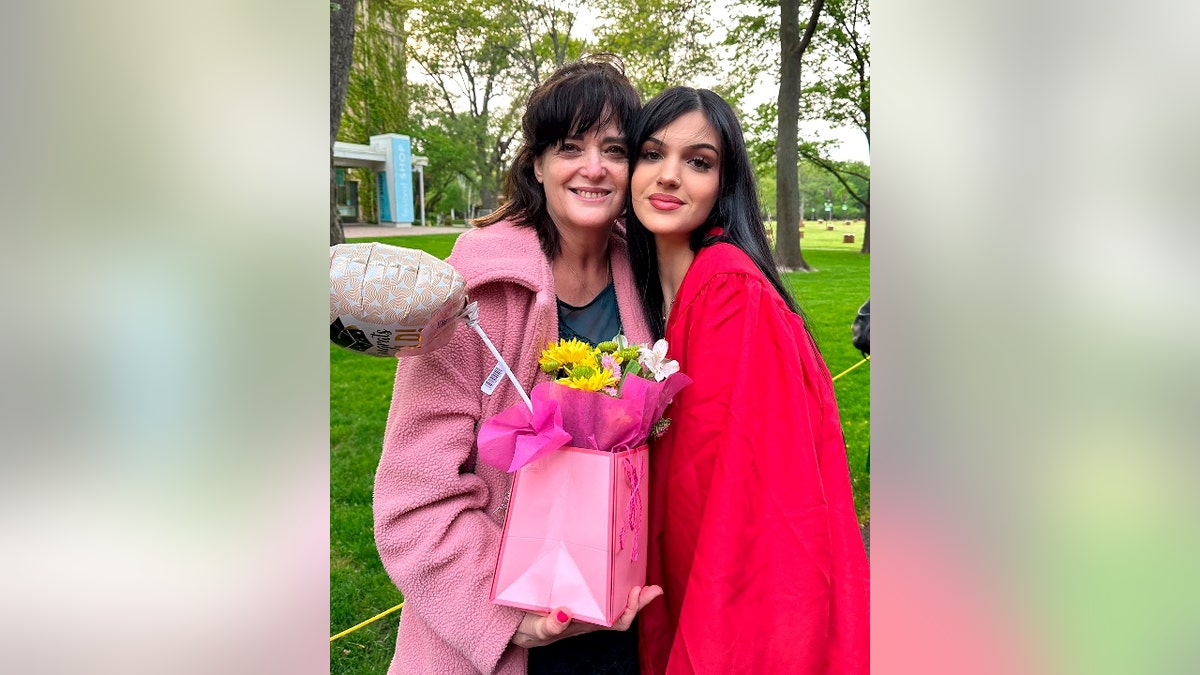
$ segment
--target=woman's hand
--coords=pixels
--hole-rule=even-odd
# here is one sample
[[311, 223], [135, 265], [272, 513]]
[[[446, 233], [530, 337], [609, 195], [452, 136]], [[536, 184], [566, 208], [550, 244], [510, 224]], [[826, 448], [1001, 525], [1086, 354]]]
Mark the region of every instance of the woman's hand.
[[512, 643], [525, 648], [544, 646], [560, 639], [598, 630], [613, 630], [624, 631], [628, 629], [639, 611], [663, 593], [661, 587], [653, 585], [631, 589], [626, 609], [611, 628], [585, 622], [573, 622], [565, 609], [553, 609], [547, 617], [539, 614], [526, 613], [512, 639]]

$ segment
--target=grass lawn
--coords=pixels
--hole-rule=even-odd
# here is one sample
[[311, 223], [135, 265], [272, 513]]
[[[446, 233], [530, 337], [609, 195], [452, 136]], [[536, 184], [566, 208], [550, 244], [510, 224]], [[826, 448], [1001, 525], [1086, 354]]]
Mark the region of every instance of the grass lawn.
[[[850, 344], [850, 325], [860, 305], [867, 300], [870, 290], [870, 256], [847, 251], [803, 250], [805, 260], [818, 271], [814, 273], [793, 272], [784, 275], [784, 280], [809, 319], [820, 350], [832, 375], [836, 377], [862, 360], [862, 354]], [[856, 507], [861, 523], [869, 520], [870, 479], [866, 470], [870, 439], [870, 365], [869, 361], [843, 375], [834, 382], [855, 492]]]
[[[824, 249], [860, 252], [862, 246], [865, 228], [865, 221], [861, 220], [851, 221], [835, 220], [830, 222], [812, 221], [804, 221], [803, 226], [800, 230], [802, 234], [801, 245], [807, 261], [807, 251]], [[773, 245], [776, 221], [768, 221], [766, 225], [769, 237]], [[843, 237], [847, 234], [854, 235], [854, 243], [846, 243]], [[833, 230], [827, 229], [832, 224]]]
[[[383, 569], [374, 546], [371, 504], [373, 479], [380, 452], [395, 370], [395, 361], [353, 353], [330, 344], [330, 522], [330, 618], [331, 636], [394, 606], [404, 600]], [[807, 249], [810, 235], [806, 234], [804, 256], [818, 273], [790, 273], [784, 276], [808, 316], [831, 373], [836, 376], [862, 359], [850, 344], [849, 326], [859, 305], [869, 296], [869, 257], [856, 253], [860, 244], [846, 245], [840, 250]], [[869, 439], [869, 364], [864, 364], [835, 381], [860, 519], [869, 519], [869, 477], [865, 471]], [[394, 650], [399, 613], [394, 613], [330, 644], [330, 674], [385, 673]], [[457, 234], [384, 237], [374, 241], [427, 251], [440, 258], [448, 257]], [[843, 226], [839, 223], [834, 233], [839, 243]], [[861, 242], [861, 222], [857, 240]]]

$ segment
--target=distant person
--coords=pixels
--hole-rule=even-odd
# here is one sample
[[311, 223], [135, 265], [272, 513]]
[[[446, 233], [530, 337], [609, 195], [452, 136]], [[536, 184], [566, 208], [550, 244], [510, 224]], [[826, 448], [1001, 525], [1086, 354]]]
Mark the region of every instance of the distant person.
[[[658, 587], [635, 588], [614, 631], [574, 620], [560, 608], [545, 616], [491, 603], [489, 597], [512, 476], [476, 460], [479, 422], [521, 401], [514, 387], [502, 384], [490, 398], [479, 391], [496, 362], [482, 342], [469, 330], [459, 329], [450, 343], [436, 352], [400, 359], [375, 486], [374, 517], [376, 545], [385, 568], [406, 599], [389, 674], [637, 673], [637, 632], [628, 630], [638, 611], [662, 592]], [[458, 238], [448, 261], [464, 276], [470, 298], [479, 303], [478, 319], [527, 391], [550, 377], [540, 372], [537, 356], [548, 342], [567, 335], [598, 343], [622, 333], [635, 343], [651, 339], [633, 282], [623, 228], [618, 220], [625, 208], [629, 167], [626, 136], [640, 107], [640, 98], [614, 58], [591, 57], [563, 66], [532, 92], [522, 119], [524, 138], [506, 180], [507, 202]]]
[[846, 452], [830, 374], [772, 261], [757, 199], [754, 175], [740, 126], [731, 107], [712, 91], [678, 87], [664, 91], [645, 106], [631, 137], [634, 156], [628, 214], [632, 261], [651, 329], [669, 341], [668, 354], [693, 381], [666, 410], [672, 426], [651, 448], [648, 582], [663, 586], [665, 602], [651, 603], [640, 615], [643, 674], [859, 675], [869, 673], [869, 572], [854, 505]]
[[859, 309], [851, 325], [852, 343], [855, 348], [859, 349], [864, 356], [870, 356], [870, 300], [868, 299]]

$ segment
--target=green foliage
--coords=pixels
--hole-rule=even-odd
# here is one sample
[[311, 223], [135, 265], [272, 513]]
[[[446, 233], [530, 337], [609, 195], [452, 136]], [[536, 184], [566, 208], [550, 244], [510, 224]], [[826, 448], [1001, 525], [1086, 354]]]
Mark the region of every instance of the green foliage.
[[[338, 139], [345, 142], [367, 144], [372, 135], [388, 133], [412, 134], [409, 116], [411, 90], [406, 71], [404, 20], [407, 5], [393, 0], [363, 0], [357, 13], [353, 60], [347, 87], [347, 94]], [[359, 200], [363, 222], [378, 222], [378, 208], [375, 176], [371, 170], [359, 168], [351, 171], [352, 179], [359, 182]]]
[[820, 144], [801, 144], [800, 155], [809, 166], [816, 167], [837, 183], [830, 188], [835, 200], [839, 198], [844, 202], [848, 201], [860, 212], [865, 212], [869, 207], [870, 167], [860, 162], [842, 162], [823, 157]]
[[[333, 635], [394, 606], [404, 599], [381, 566], [374, 544], [371, 502], [374, 472], [379, 460], [396, 365], [394, 360], [365, 356], [330, 345], [330, 566], [330, 628]], [[849, 325], [859, 305], [869, 296], [869, 257], [848, 251], [812, 250], [807, 259], [820, 272], [786, 274], [783, 278], [807, 313], [825, 361], [835, 376], [862, 359], [850, 344]], [[859, 517], [863, 522], [869, 519], [870, 478], [866, 468], [870, 437], [870, 365], [864, 364], [835, 382]], [[394, 652], [399, 613], [391, 614], [330, 644], [330, 673], [341, 674], [385, 673]], [[444, 260], [458, 234], [378, 238], [380, 242], [424, 250]]]
[[[519, 137], [519, 117], [530, 90], [558, 66], [589, 51], [610, 50], [621, 55], [630, 76], [646, 98], [673, 84], [708, 84], [736, 105], [759, 80], [778, 78], [779, 5], [769, 0], [739, 0], [731, 5], [726, 20], [717, 19], [712, 0], [615, 0], [597, 8], [602, 24], [596, 29], [597, 43], [589, 43], [576, 36], [575, 6], [567, 0], [514, 0], [502, 3], [435, 3], [428, 0], [363, 0], [358, 13], [354, 60], [339, 139], [364, 144], [372, 134], [394, 132], [410, 135], [416, 153], [430, 158], [425, 173], [427, 212], [433, 214], [492, 208]], [[869, 135], [869, 8], [867, 0], [828, 0], [806, 62], [802, 114], [807, 120], [824, 120], [833, 126], [854, 125]], [[742, 117], [750, 139], [773, 136], [777, 121], [773, 103]], [[809, 137], [800, 143], [802, 154], [815, 162], [829, 158], [829, 142]], [[362, 179], [359, 191], [366, 221], [373, 210], [374, 181]], [[845, 173], [841, 191], [866, 194]], [[718, 20], [727, 31], [721, 45], [711, 44]], [[410, 82], [409, 66], [423, 75]], [[730, 63], [717, 58], [723, 53], [733, 55]], [[764, 198], [764, 206], [774, 210], [774, 202]]]
[[756, 171], [756, 175], [758, 194], [760, 208], [765, 216], [769, 216], [775, 213], [777, 201], [777, 183], [775, 175], [772, 164], [770, 172], [760, 172]]
[[371, 135], [386, 133], [405, 133], [408, 128], [409, 88], [406, 71], [404, 22], [405, 10], [401, 3], [382, 0], [363, 1], [357, 15], [353, 58], [339, 139], [346, 142], [366, 144]]
[[808, 119], [819, 119], [835, 127], [852, 126], [863, 132], [870, 143], [870, 35], [869, 0], [826, 0], [825, 12], [821, 17], [819, 29], [814, 38], [813, 57], [809, 67], [814, 76], [801, 91], [802, 115]]
[[[469, 181], [477, 185], [475, 178], [479, 164], [471, 119], [452, 115], [438, 109], [416, 108], [413, 113], [414, 127], [418, 136], [414, 141], [414, 151], [429, 158], [429, 165], [424, 168], [427, 210], [432, 213], [455, 209], [461, 213], [467, 206], [461, 182]], [[418, 86], [414, 88], [418, 95], [429, 96], [428, 86]], [[478, 194], [478, 187], [473, 191]]]
[[[827, 189], [831, 195], [834, 206], [833, 217], [857, 219], [865, 216], [870, 203], [870, 166], [859, 161], [840, 161], [829, 159], [828, 154], [833, 143], [829, 141], [810, 141], [798, 143], [800, 200], [803, 205], [802, 218], [821, 217]], [[760, 190], [760, 204], [766, 213], [772, 213], [775, 207], [775, 154], [776, 140], [769, 128], [774, 112], [774, 104], [765, 104], [759, 108], [746, 125], [747, 142]], [[848, 209], [841, 209], [844, 203]]]
[[[870, 87], [869, 0], [826, 0], [826, 5], [816, 37], [813, 62], [810, 67], [815, 77], [801, 91], [801, 115], [810, 120], [820, 120], [834, 127], [854, 127], [861, 131], [870, 143]], [[816, 139], [809, 139], [800, 143], [799, 155], [832, 175], [849, 195], [865, 209], [869, 209], [869, 174], [854, 166], [831, 160], [829, 150], [837, 143]]]
[[646, 100], [669, 86], [693, 84], [697, 78], [717, 74], [717, 63], [708, 41], [712, 33], [710, 18], [713, 13], [711, 0], [609, 0], [596, 8], [605, 23], [596, 31], [599, 48], [620, 55], [625, 62], [627, 74]]
[[[839, 220], [865, 218], [865, 205], [869, 203], [869, 189], [870, 167], [862, 162], [838, 162], [831, 160], [821, 160], [827, 165], [836, 169], [831, 171], [823, 166], [807, 159], [802, 159], [798, 166], [801, 203], [803, 207], [802, 217], [806, 220], [824, 218], [823, 209], [827, 189], [830, 193], [834, 207], [833, 218]], [[774, 138], [750, 140], [751, 157], [754, 164], [759, 191], [759, 203], [765, 214], [774, 214], [776, 206], [776, 192]], [[806, 240], [800, 243], [806, 249], [810, 243]], [[808, 156], [802, 150], [801, 157]]]
[[579, 56], [585, 44], [571, 37], [575, 13], [561, 0], [516, 0], [512, 2], [467, 4], [418, 2], [411, 13], [407, 56], [419, 67], [429, 84], [412, 88], [413, 135], [421, 139], [419, 147], [430, 159], [427, 189], [432, 193], [427, 202], [433, 210], [447, 211], [449, 206], [438, 203], [453, 181], [464, 180], [472, 197], [468, 206], [481, 206], [485, 212], [494, 208], [503, 177], [519, 136], [519, 119], [529, 92], [558, 66]]
[[348, 179], [358, 181], [358, 191], [360, 218], [362, 222], [373, 223], [378, 223], [377, 179], [373, 170], [365, 168], [350, 168], [347, 172]]
[[[352, 70], [340, 140], [366, 144], [371, 135], [396, 132], [411, 136], [414, 153], [430, 159], [425, 171], [427, 213], [464, 212], [469, 205], [492, 207], [515, 135], [518, 115], [529, 90], [561, 63], [578, 56], [584, 44], [569, 37], [575, 14], [549, 0], [519, 0], [515, 2], [466, 5], [388, 0], [369, 0], [359, 14]], [[365, 221], [375, 209], [373, 179], [362, 179], [360, 186]], [[410, 82], [407, 72], [410, 62], [424, 73], [419, 82]]]
[[494, 158], [504, 130], [495, 128], [497, 102], [512, 66], [510, 55], [516, 44], [516, 35], [506, 28], [507, 5], [492, 3], [465, 4], [421, 2], [410, 15], [411, 38], [408, 45], [408, 55], [420, 68], [430, 84], [417, 89], [414, 104], [423, 150], [429, 152], [431, 166], [436, 155], [439, 166], [430, 172], [434, 192], [461, 176], [475, 187], [475, 194], [483, 194], [485, 200], [496, 192], [501, 171]]
[[[826, 0], [811, 46], [805, 53], [801, 97], [801, 119], [823, 121], [833, 127], [852, 126], [861, 130], [869, 139], [870, 95], [870, 27], [869, 0]], [[724, 44], [732, 48], [737, 69], [745, 86], [751, 86], [766, 77], [779, 82], [779, 4], [770, 0], [739, 0], [732, 5], [734, 10]], [[775, 121], [777, 113], [773, 103], [757, 110], [759, 120]], [[802, 12], [799, 29], [802, 34], [807, 27], [807, 14]]]
[[512, 18], [520, 28], [518, 43], [512, 47], [510, 54], [515, 67], [513, 86], [515, 90], [528, 92], [542, 82], [557, 68], [589, 51], [584, 41], [572, 36], [576, 19], [575, 4], [566, 0], [515, 0], [512, 4]]
[[739, 93], [744, 94], [764, 79], [779, 82], [779, 47], [780, 43], [779, 28], [780, 13], [778, 2], [773, 0], [736, 0], [728, 9], [730, 13], [723, 45], [732, 50], [732, 60], [738, 75], [733, 85]]
[[[821, 122], [830, 127], [852, 126], [859, 129], [870, 142], [870, 93], [869, 0], [826, 0], [812, 42], [805, 54], [800, 97], [800, 119], [810, 122]], [[836, 147], [836, 142], [811, 136], [798, 138], [800, 200], [803, 205], [803, 218], [811, 218], [823, 209], [826, 188], [833, 192], [834, 218], [869, 216], [869, 167], [859, 162], [840, 162], [830, 159], [830, 151]], [[725, 44], [734, 47], [739, 67], [746, 69], [752, 82], [768, 74], [778, 81], [779, 73], [778, 57], [767, 54], [765, 46], [779, 43], [779, 6], [764, 0], [741, 0]], [[775, 194], [773, 181], [769, 184], [763, 178], [776, 172], [775, 160], [779, 116], [776, 102], [761, 104], [751, 115], [742, 118], [762, 192], [761, 204], [767, 212], [774, 210], [776, 203], [765, 198]], [[817, 178], [810, 170], [813, 166], [827, 173], [827, 179]], [[802, 18], [800, 30], [806, 29]]]

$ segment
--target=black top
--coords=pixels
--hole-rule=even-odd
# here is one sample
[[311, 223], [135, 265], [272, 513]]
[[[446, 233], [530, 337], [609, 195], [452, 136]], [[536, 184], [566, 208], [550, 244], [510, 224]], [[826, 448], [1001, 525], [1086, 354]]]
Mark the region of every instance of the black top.
[[637, 620], [628, 630], [623, 632], [602, 629], [589, 633], [562, 639], [545, 646], [529, 649], [528, 675], [639, 675], [637, 632]]
[[[560, 640], [546, 646], [529, 649], [528, 675], [639, 675], [637, 632], [637, 621], [626, 631], [600, 630]], [[584, 307], [575, 307], [558, 300], [559, 339], [577, 338], [594, 346], [600, 342], [610, 340], [622, 331], [614, 286], [610, 283], [600, 294]]]
[[576, 338], [593, 346], [601, 342], [610, 340], [622, 331], [614, 285], [610, 282], [594, 299], [585, 306], [577, 307], [567, 304], [561, 300], [557, 300], [560, 339]]

